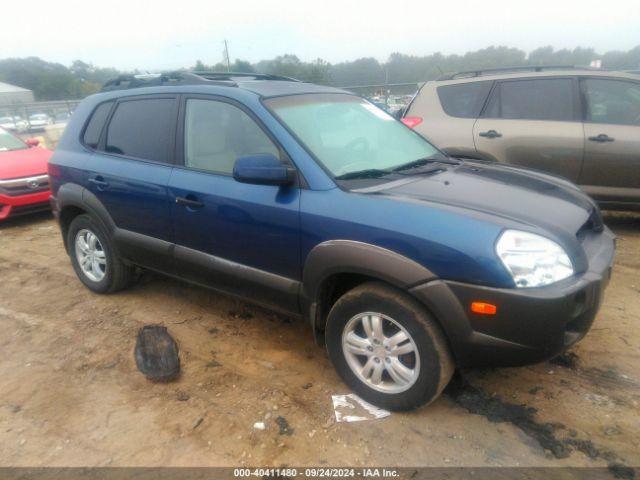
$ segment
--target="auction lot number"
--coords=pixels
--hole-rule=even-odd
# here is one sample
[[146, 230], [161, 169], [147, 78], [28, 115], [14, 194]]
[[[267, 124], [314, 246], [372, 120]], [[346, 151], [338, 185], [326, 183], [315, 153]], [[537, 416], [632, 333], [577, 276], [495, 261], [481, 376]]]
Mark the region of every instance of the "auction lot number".
[[398, 472], [393, 469], [365, 468], [358, 469], [350, 468], [305, 468], [304, 470], [293, 468], [234, 468], [234, 477], [283, 478], [295, 478], [299, 476], [303, 478], [392, 478], [398, 476]]

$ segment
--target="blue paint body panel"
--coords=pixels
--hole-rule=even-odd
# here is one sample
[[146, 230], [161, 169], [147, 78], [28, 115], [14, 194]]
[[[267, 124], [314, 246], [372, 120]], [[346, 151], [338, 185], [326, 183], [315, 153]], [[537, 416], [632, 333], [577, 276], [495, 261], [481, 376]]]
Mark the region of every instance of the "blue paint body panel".
[[512, 286], [511, 278], [495, 255], [494, 244], [503, 227], [497, 224], [476, 219], [461, 212], [455, 212], [435, 205], [429, 206], [368, 194], [359, 194], [335, 189], [327, 192], [303, 191], [301, 205], [301, 241], [303, 258], [319, 243], [336, 238], [359, 241], [376, 245], [401, 254], [425, 266], [439, 277], [474, 283], [508, 287]]
[[[173, 168], [172, 166], [123, 158], [96, 152], [89, 155], [85, 166], [85, 187], [98, 198], [108, 211], [116, 225], [120, 228], [170, 242], [174, 240], [168, 192], [169, 179]], [[102, 179], [109, 185], [104, 188], [89, 181], [98, 177]]]
[[[371, 193], [342, 189], [263, 104], [263, 99], [271, 96], [322, 93], [349, 94], [337, 89], [301, 83], [246, 81], [232, 87], [209, 85], [191, 85], [143, 88], [97, 94], [84, 100], [73, 116], [52, 159], [52, 189], [54, 198], [64, 183], [79, 183], [100, 200], [118, 228], [299, 282], [302, 278], [307, 256], [315, 246], [328, 240], [354, 240], [385, 248], [417, 262], [442, 279], [501, 288], [514, 288], [513, 280], [495, 253], [495, 243], [504, 228], [518, 228], [547, 236], [560, 244], [575, 258], [580, 271], [587, 270], [584, 252], [575, 239], [576, 231], [588, 220], [595, 205], [569, 183], [547, 175], [504, 167], [491, 166], [450, 168], [428, 180], [417, 180]], [[152, 94], [170, 94], [182, 102], [187, 95], [223, 97], [241, 104], [255, 115], [291, 159], [303, 179], [303, 186], [285, 187], [242, 184], [230, 177], [188, 169], [180, 165], [154, 163], [90, 151], [79, 141], [86, 121], [95, 107], [104, 101]], [[176, 197], [195, 197], [204, 204], [195, 209], [176, 203]], [[88, 181], [98, 175], [109, 185], [102, 189]], [[527, 199], [527, 206], [509, 202], [520, 197]], [[545, 212], [537, 208], [543, 195]], [[475, 193], [472, 185], [482, 186]], [[536, 223], [536, 216], [546, 219]]]
[[300, 192], [298, 188], [280, 188], [273, 186], [241, 184], [229, 176], [207, 173], [175, 167], [169, 183], [169, 197], [196, 195], [205, 206], [195, 209], [172, 203], [171, 210], [175, 234], [174, 243], [245, 265], [289, 278], [299, 279], [300, 258], [299, 253], [299, 212]]

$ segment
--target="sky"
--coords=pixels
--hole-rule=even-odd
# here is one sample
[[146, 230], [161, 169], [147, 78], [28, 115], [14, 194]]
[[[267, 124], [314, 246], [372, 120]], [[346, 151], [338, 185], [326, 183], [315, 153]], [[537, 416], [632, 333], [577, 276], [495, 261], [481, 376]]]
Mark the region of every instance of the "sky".
[[210, 65], [223, 59], [223, 40], [228, 40], [230, 57], [256, 62], [290, 52], [305, 61], [321, 58], [332, 63], [372, 56], [383, 62], [393, 52], [417, 55], [463, 53], [494, 45], [504, 45], [530, 51], [538, 47], [550, 45], [556, 48], [593, 47], [599, 52], [610, 50], [627, 50], [640, 44], [640, 0], [510, 0], [461, 1], [457, 0], [369, 0], [365, 1], [333, 0], [308, 1], [302, 0], [170, 0], [57, 0], [1, 1], [0, 58], [34, 56], [68, 65], [76, 58], [99, 66], [123, 69], [157, 70], [190, 67], [199, 59]]

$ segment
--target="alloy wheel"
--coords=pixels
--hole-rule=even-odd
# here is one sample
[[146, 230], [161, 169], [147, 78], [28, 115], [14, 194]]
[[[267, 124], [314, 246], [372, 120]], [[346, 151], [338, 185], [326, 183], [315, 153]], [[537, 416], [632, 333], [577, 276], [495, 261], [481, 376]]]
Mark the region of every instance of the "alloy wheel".
[[75, 239], [75, 253], [78, 264], [84, 275], [93, 282], [99, 282], [105, 277], [107, 269], [106, 253], [97, 235], [88, 229], [82, 229], [77, 232]]
[[418, 378], [420, 370], [420, 362], [417, 345], [406, 329], [395, 320], [381, 313], [365, 312], [352, 317], [347, 323], [343, 331], [342, 340], [342, 350], [349, 366], [358, 379], [374, 390], [391, 394], [403, 392], [412, 387]]

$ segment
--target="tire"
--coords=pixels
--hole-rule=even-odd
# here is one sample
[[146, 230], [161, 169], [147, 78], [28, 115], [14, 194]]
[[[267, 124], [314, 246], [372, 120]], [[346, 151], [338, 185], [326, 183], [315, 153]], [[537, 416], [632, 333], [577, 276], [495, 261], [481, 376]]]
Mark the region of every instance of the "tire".
[[[379, 282], [367, 282], [346, 293], [334, 304], [329, 313], [325, 335], [329, 356], [340, 377], [356, 394], [371, 404], [392, 411], [410, 410], [429, 403], [436, 399], [448, 383], [454, 371], [454, 361], [445, 337], [437, 323], [421, 304], [404, 292]], [[382, 325], [377, 334], [367, 334], [365, 324], [373, 331], [376, 325]], [[362, 374], [362, 366], [368, 366], [367, 371], [372, 373]], [[403, 339], [394, 349], [393, 342]], [[366, 355], [358, 355], [366, 351]]]
[[[74, 218], [70, 225], [67, 236], [68, 249], [73, 267], [80, 281], [88, 288], [94, 292], [103, 294], [115, 292], [129, 286], [135, 277], [135, 268], [124, 264], [115, 250], [111, 239], [98, 222], [89, 215], [83, 214]], [[90, 273], [81, 266], [82, 259], [87, 256], [82, 247], [76, 244], [78, 237], [83, 237], [85, 248], [90, 242], [86, 239], [93, 239], [88, 234], [96, 236], [93, 251], [93, 256], [99, 263], [98, 268], [93, 267]]]

